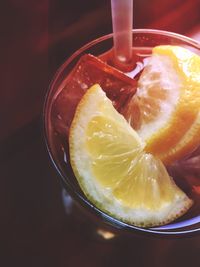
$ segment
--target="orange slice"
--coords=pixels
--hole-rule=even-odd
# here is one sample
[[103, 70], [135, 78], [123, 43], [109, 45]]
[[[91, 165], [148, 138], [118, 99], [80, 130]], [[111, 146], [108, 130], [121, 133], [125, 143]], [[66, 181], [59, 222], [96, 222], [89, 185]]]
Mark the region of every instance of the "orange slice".
[[154, 48], [150, 59], [139, 80], [137, 93], [131, 100], [128, 106], [124, 112], [125, 116], [130, 123], [137, 131], [141, 138], [146, 142], [146, 146], [145, 150], [160, 158], [165, 164], [169, 164], [185, 156], [199, 146], [200, 142], [200, 58], [199, 56], [184, 48], [176, 46], [159, 46]]

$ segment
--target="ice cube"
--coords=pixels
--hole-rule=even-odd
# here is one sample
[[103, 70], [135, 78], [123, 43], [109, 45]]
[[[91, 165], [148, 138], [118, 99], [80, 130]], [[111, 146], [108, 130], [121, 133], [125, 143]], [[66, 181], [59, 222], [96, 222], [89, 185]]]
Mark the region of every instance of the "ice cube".
[[52, 106], [52, 124], [54, 128], [59, 134], [64, 135], [68, 134], [70, 125], [74, 115], [76, 107], [82, 97], [88, 88], [94, 84], [98, 83], [106, 93], [108, 97], [112, 100], [113, 104], [118, 111], [124, 106], [128, 99], [132, 97], [136, 90], [136, 82], [134, 79], [130, 78], [120, 71], [110, 66], [98, 58], [88, 54], [81, 57], [77, 64], [71, 72], [62, 83], [58, 89], [60, 91], [56, 97]]

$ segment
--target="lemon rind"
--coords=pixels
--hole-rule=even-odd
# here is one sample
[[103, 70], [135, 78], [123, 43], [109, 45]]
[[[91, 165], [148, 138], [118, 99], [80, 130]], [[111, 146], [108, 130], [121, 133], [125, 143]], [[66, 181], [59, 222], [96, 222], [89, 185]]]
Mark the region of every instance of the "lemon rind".
[[[113, 196], [112, 191], [101, 186], [93, 176], [90, 163], [90, 155], [85, 151], [84, 138], [85, 127], [92, 117], [100, 113], [97, 111], [95, 115], [94, 110], [98, 110], [97, 107], [100, 103], [102, 98], [103, 100], [112, 102], [106, 98], [105, 94], [97, 84], [90, 89], [90, 92], [85, 94], [78, 106], [70, 129], [69, 143], [70, 149], [70, 159], [72, 168], [81, 188], [88, 199], [100, 209], [115, 218], [127, 223], [142, 227], [149, 227], [163, 225], [183, 215], [191, 206], [193, 202], [189, 199], [185, 193], [177, 194], [174, 198], [173, 202], [163, 204], [162, 211], [154, 210], [147, 209], [143, 207], [136, 208], [124, 206], [120, 201]], [[117, 122], [122, 124], [125, 119], [120, 115], [120, 120]], [[139, 138], [135, 135], [142, 147], [143, 145]], [[79, 153], [75, 153], [72, 151], [77, 151], [78, 149]], [[178, 187], [174, 183], [174, 186]], [[134, 132], [132, 129], [130, 131]]]

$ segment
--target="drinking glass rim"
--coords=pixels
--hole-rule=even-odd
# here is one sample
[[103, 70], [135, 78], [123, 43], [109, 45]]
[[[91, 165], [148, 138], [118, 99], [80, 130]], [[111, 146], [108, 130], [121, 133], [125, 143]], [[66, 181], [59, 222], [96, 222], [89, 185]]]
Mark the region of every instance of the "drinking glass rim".
[[[152, 29], [148, 29], [142, 28], [140, 29], [134, 29], [133, 28], [132, 33], [148, 33], [164, 35], [169, 37], [173, 37], [178, 39], [182, 39], [182, 40], [187, 42], [187, 43], [200, 49], [200, 43], [197, 41], [189, 37], [185, 36], [184, 35], [168, 31], [162, 30]], [[64, 64], [68, 65], [73, 59], [85, 50], [89, 48], [95, 44], [103, 41], [113, 37], [113, 33], [109, 33], [111, 34], [104, 35], [89, 42], [81, 47], [72, 54], [64, 63]]]
[[[83, 197], [65, 177], [67, 177], [60, 167], [57, 164], [52, 152], [50, 144], [48, 140], [46, 116], [46, 111], [48, 104], [48, 100], [53, 87], [56, 81], [59, 76], [68, 65], [78, 56], [83, 52], [91, 47], [96, 44], [109, 39], [113, 38], [113, 33], [109, 33], [111, 34], [104, 35], [89, 42], [78, 49], [67, 59], [64, 62], [58, 69], [50, 83], [49, 87], [45, 96], [44, 102], [42, 120], [43, 118], [43, 132], [47, 150], [51, 160], [57, 172], [61, 178], [63, 185], [67, 190], [79, 204], [99, 217], [115, 226], [119, 229], [128, 230], [128, 232], [136, 231], [141, 233], [145, 233], [152, 234], [155, 236], [180, 237], [193, 234], [197, 232], [200, 232], [200, 228], [178, 231], [179, 230], [171, 231], [166, 231], [165, 226], [144, 228], [129, 224], [114, 218], [98, 208], [94, 205], [85, 197]], [[192, 38], [176, 33], [168, 31], [163, 30], [151, 29], [133, 29], [131, 32], [137, 34], [142, 33], [146, 33], [166, 36], [178, 39], [182, 41], [187, 42], [187, 44], [199, 49], [200, 49], [200, 43]]]

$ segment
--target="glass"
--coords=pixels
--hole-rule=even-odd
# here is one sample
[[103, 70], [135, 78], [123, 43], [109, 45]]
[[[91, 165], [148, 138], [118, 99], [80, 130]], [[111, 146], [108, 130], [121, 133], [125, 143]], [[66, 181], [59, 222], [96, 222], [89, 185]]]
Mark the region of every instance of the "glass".
[[[121, 232], [127, 232], [132, 233], [139, 232], [148, 233], [156, 235], [179, 235], [195, 233], [195, 232], [200, 231], [200, 196], [195, 196], [197, 199], [197, 203], [190, 212], [170, 224], [164, 226], [151, 228], [142, 228], [124, 223], [106, 214], [94, 206], [83, 194], [78, 185], [68, 160], [68, 155], [66, 147], [68, 146], [67, 137], [59, 136], [59, 130], [55, 131], [57, 127], [62, 127], [62, 120], [58, 123], [55, 119], [54, 113], [55, 109], [54, 101], [62, 90], [62, 86], [65, 79], [83, 54], [91, 54], [97, 56], [104, 54], [113, 47], [112, 33], [95, 40], [87, 44], [74, 53], [69, 59], [67, 59], [57, 72], [51, 84], [46, 97], [44, 108], [44, 127], [46, 142], [49, 154], [56, 169], [59, 174], [63, 185], [66, 190], [76, 202], [80, 206], [85, 210], [87, 210], [92, 217], [94, 221], [100, 221], [109, 225]], [[132, 30], [133, 45], [133, 49], [140, 52], [144, 58], [149, 54], [154, 46], [161, 45], [176, 45], [185, 47], [200, 55], [200, 47], [199, 43], [191, 39], [181, 35], [169, 32], [156, 30], [139, 29], [139, 30]], [[195, 183], [200, 184], [200, 172], [197, 173]], [[70, 98], [68, 101], [72, 101]]]

